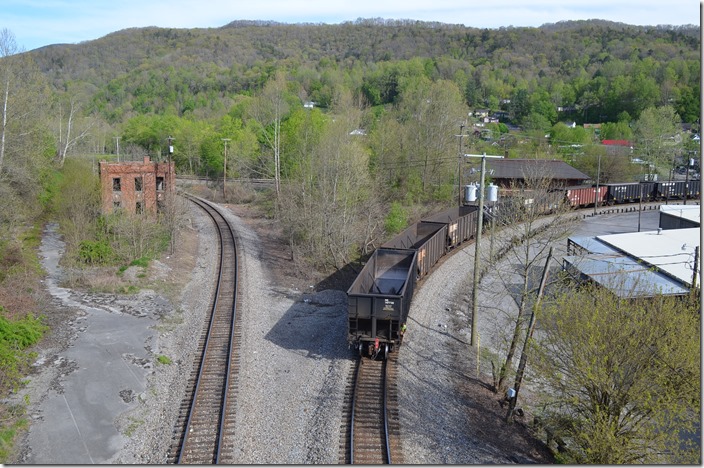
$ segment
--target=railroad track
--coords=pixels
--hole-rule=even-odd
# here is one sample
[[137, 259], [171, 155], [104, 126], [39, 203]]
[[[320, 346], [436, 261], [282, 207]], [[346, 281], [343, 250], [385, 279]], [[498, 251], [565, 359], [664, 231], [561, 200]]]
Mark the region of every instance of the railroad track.
[[233, 463], [234, 446], [232, 440], [235, 418], [235, 399], [237, 391], [237, 379], [239, 372], [239, 345], [241, 338], [237, 309], [237, 273], [238, 267], [235, 236], [233, 229], [223, 215], [211, 204], [195, 197], [185, 196], [206, 212], [216, 225], [220, 242], [220, 261], [217, 285], [212, 304], [210, 318], [201, 334], [197, 356], [198, 360], [191, 375], [174, 432], [173, 442], [168, 459], [169, 463], [202, 464]]
[[397, 353], [390, 353], [388, 360], [373, 360], [365, 358], [358, 358], [355, 372], [350, 378], [346, 395], [348, 406], [341, 433], [342, 440], [340, 446], [340, 462], [344, 464], [363, 464], [367, 465], [386, 464], [402, 464], [398, 399], [396, 383], [397, 363]]

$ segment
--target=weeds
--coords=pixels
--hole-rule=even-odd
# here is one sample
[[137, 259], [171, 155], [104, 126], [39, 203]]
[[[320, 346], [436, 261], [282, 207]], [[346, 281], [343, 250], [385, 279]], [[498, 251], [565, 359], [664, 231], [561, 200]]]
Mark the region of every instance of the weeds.
[[157, 362], [160, 364], [164, 365], [168, 365], [172, 364], [172, 360], [167, 356], [163, 355], [159, 355], [157, 358]]

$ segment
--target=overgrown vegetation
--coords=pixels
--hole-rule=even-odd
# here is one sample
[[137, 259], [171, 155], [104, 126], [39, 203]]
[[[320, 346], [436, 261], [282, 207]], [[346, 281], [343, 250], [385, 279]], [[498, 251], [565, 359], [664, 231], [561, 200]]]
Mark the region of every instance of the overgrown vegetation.
[[42, 322], [41, 317], [37, 318], [30, 314], [18, 319], [8, 319], [6, 310], [0, 305], [0, 365], [2, 369], [0, 373], [0, 392], [17, 389], [33, 359], [36, 357], [34, 353], [26, 352], [27, 348], [36, 343], [43, 335], [47, 328]]
[[598, 286], [586, 286], [578, 290], [572, 289], [546, 302], [541, 314], [541, 326], [536, 338], [535, 382], [543, 387], [542, 420], [555, 436], [562, 439], [568, 450], [560, 455], [566, 463], [593, 464], [662, 464], [701, 464], [700, 444], [695, 436], [701, 420], [701, 369], [700, 304], [698, 298], [657, 297], [645, 299], [623, 299]]
[[28, 421], [26, 418], [26, 411], [25, 406], [19, 405], [8, 407], [0, 407], [0, 421], [3, 421], [0, 425], [0, 463], [6, 463], [14, 447], [14, 441], [18, 433], [28, 427]]

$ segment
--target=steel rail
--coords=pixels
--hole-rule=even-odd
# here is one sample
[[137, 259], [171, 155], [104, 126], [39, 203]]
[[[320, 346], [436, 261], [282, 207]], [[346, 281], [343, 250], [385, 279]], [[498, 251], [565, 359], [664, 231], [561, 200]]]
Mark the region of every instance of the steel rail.
[[231, 237], [234, 256], [234, 273], [232, 307], [227, 312], [231, 314], [227, 346], [225, 379], [222, 388], [220, 411], [217, 428], [217, 434], [214, 439], [213, 456], [211, 463], [218, 463], [220, 459], [224, 428], [228, 401], [227, 397], [230, 384], [230, 374], [232, 367], [232, 356], [235, 332], [237, 296], [237, 258], [234, 232], [230, 224], [218, 210], [208, 203], [195, 197], [186, 195], [188, 199], [204, 210], [216, 225], [218, 233], [220, 250], [220, 261], [218, 267], [218, 275], [214, 300], [212, 306], [204, 347], [200, 359], [198, 372], [194, 391], [189, 410], [182, 443], [179, 452], [177, 463], [182, 463], [184, 459], [184, 449], [188, 443], [193, 423], [193, 419], [204, 374], [214, 328], [218, 307], [220, 303], [223, 279], [226, 246], [223, 234], [224, 226]]
[[[379, 363], [359, 357], [357, 361], [357, 366], [351, 406], [349, 433], [349, 464], [355, 464], [355, 447], [363, 451], [377, 450], [376, 456], [371, 452], [366, 453], [369, 457], [360, 456], [356, 457], [357, 462], [365, 464], [372, 463], [390, 464], [392, 459], [391, 453], [392, 449], [390, 441], [389, 426], [388, 387], [389, 383], [387, 369], [389, 363], [385, 360]], [[360, 424], [363, 429], [368, 429], [369, 434], [355, 432], [355, 424]], [[381, 417], [378, 422], [373, 424], [369, 417], [378, 413]], [[378, 403], [373, 403], [372, 395], [380, 395], [382, 400]], [[365, 371], [364, 366], [378, 365], [381, 369], [370, 367]], [[379, 456], [378, 462], [373, 460]], [[361, 401], [360, 398], [367, 398]], [[361, 411], [358, 416], [358, 409]], [[358, 404], [363, 406], [358, 408]], [[355, 445], [355, 435], [357, 439]], [[379, 440], [380, 436], [384, 440]]]

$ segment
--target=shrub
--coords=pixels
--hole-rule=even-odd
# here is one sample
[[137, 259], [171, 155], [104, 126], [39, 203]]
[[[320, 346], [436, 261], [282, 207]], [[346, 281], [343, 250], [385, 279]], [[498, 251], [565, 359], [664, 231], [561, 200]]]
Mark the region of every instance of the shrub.
[[406, 227], [407, 223], [407, 219], [406, 210], [402, 207], [400, 203], [394, 202], [391, 206], [389, 213], [386, 217], [384, 226], [387, 233], [391, 234], [395, 234], [400, 232]]
[[103, 264], [108, 262], [113, 258], [114, 253], [109, 243], [105, 240], [99, 240], [95, 241], [87, 240], [82, 240], [79, 245], [79, 250], [78, 254], [81, 261], [91, 265]]
[[0, 305], [0, 343], [0, 389], [4, 390], [17, 388], [21, 382], [23, 371], [33, 358], [35, 354], [24, 352], [25, 349], [39, 341], [48, 328], [42, 322], [42, 317], [36, 318], [30, 314], [19, 320], [10, 320], [3, 315], [7, 312]]

